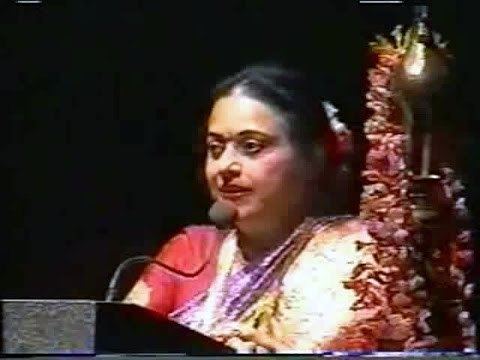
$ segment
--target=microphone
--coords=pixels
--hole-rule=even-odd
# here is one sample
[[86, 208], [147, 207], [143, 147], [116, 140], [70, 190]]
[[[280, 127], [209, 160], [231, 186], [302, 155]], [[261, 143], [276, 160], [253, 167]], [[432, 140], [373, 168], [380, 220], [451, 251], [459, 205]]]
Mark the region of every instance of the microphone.
[[111, 302], [115, 300], [118, 290], [118, 281], [120, 277], [123, 273], [125, 269], [129, 268], [131, 265], [143, 263], [150, 264], [154, 264], [158, 266], [164, 270], [171, 275], [179, 277], [183, 279], [196, 277], [198, 275], [203, 271], [209, 262], [208, 259], [199, 269], [192, 273], [188, 273], [174, 268], [149, 256], [141, 255], [128, 258], [121, 263], [116, 269], [110, 281], [105, 297], [105, 302]]
[[231, 204], [224, 201], [217, 200], [210, 209], [208, 213], [210, 219], [218, 228], [223, 229], [230, 228], [234, 220], [237, 215], [237, 211], [235, 207]]

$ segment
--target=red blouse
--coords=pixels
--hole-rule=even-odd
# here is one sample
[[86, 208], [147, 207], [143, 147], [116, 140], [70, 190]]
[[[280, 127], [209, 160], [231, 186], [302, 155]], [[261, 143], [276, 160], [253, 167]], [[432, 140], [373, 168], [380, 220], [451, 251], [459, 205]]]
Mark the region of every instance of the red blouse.
[[[142, 282], [148, 287], [142, 291], [149, 291], [148, 301], [145, 306], [165, 316], [181, 306], [198, 294], [208, 289], [214, 278], [216, 270], [217, 257], [221, 240], [221, 234], [214, 226], [190, 226], [185, 228], [183, 232], [173, 237], [169, 242], [165, 244], [155, 258], [160, 261], [180, 271], [194, 273], [208, 260], [208, 264], [197, 277], [187, 279], [172, 275], [160, 267], [153, 264], [148, 266], [137, 283], [136, 287]], [[134, 288], [127, 298], [131, 297], [133, 302], [137, 302], [138, 290]]]

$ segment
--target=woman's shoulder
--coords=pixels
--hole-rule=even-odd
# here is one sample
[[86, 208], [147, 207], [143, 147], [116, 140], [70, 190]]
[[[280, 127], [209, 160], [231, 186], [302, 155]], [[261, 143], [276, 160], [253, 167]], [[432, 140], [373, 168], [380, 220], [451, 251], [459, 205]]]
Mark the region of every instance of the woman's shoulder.
[[361, 219], [357, 217], [348, 215], [343, 215], [319, 219], [318, 225], [314, 227], [313, 237], [309, 243], [308, 248], [314, 256], [329, 256], [336, 259], [340, 262], [348, 261], [354, 263], [361, 261], [367, 261], [371, 256], [369, 247], [359, 246], [361, 244], [369, 244], [374, 242], [367, 229], [366, 223]]
[[322, 237], [322, 235], [328, 235], [333, 239], [339, 239], [351, 236], [369, 237], [367, 229], [367, 225], [364, 220], [363, 220], [357, 216], [349, 215], [336, 215], [334, 216], [329, 216], [315, 219], [316, 224], [313, 229], [314, 237]]
[[189, 225], [184, 227], [174, 235], [165, 243], [164, 248], [190, 245], [191, 246], [195, 246], [199, 245], [203, 242], [207, 241], [208, 242], [218, 241], [222, 234], [222, 232], [214, 226], [210, 225]]
[[208, 225], [190, 225], [185, 227], [175, 235], [173, 236], [161, 247], [156, 256], [157, 260], [169, 263], [172, 265], [186, 265], [187, 262], [193, 263], [197, 260], [201, 261], [211, 257], [218, 249], [221, 240], [224, 236], [223, 232], [214, 226]]
[[193, 277], [191, 281], [184, 281], [184, 278], [178, 277], [156, 265], [152, 264], [147, 267], [141, 277], [127, 297], [126, 301], [150, 308], [166, 316], [180, 304], [189, 299], [207, 286], [214, 274], [214, 262], [208, 261], [215, 256], [218, 241], [222, 234], [215, 227], [204, 225], [192, 225], [184, 228], [175, 235], [160, 248], [155, 256], [156, 260], [181, 272], [194, 273], [203, 268], [202, 272], [197, 276]]

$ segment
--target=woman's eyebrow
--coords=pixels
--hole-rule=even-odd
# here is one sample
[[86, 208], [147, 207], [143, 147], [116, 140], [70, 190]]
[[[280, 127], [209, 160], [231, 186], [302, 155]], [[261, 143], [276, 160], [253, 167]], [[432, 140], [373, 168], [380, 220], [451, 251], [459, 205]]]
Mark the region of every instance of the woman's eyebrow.
[[222, 135], [217, 133], [212, 132], [208, 132], [207, 136], [208, 137], [206, 138], [211, 137], [219, 139], [223, 139], [226, 138]]
[[272, 137], [272, 135], [256, 130], [244, 130], [237, 134], [237, 136], [241, 136], [258, 135], [265, 137]]
[[[244, 130], [233, 136], [235, 137], [242, 137], [254, 135], [259, 135], [265, 137], [272, 137], [272, 135], [256, 130]], [[210, 132], [206, 135], [209, 137], [220, 138], [222, 139], [229, 138], [229, 136], [225, 136], [221, 134], [213, 132]]]

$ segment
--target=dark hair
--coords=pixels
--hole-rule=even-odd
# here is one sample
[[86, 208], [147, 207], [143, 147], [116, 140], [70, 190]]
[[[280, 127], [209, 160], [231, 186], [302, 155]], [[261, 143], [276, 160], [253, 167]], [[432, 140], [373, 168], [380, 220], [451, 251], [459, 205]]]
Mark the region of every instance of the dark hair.
[[313, 145], [325, 140], [331, 132], [326, 114], [322, 104], [322, 96], [308, 77], [302, 73], [282, 66], [278, 64], [259, 64], [250, 66], [218, 83], [213, 90], [212, 97], [213, 103], [222, 97], [230, 95], [234, 92], [239, 91], [239, 93], [259, 101], [273, 109], [286, 122], [291, 140], [307, 155], [313, 150]]

